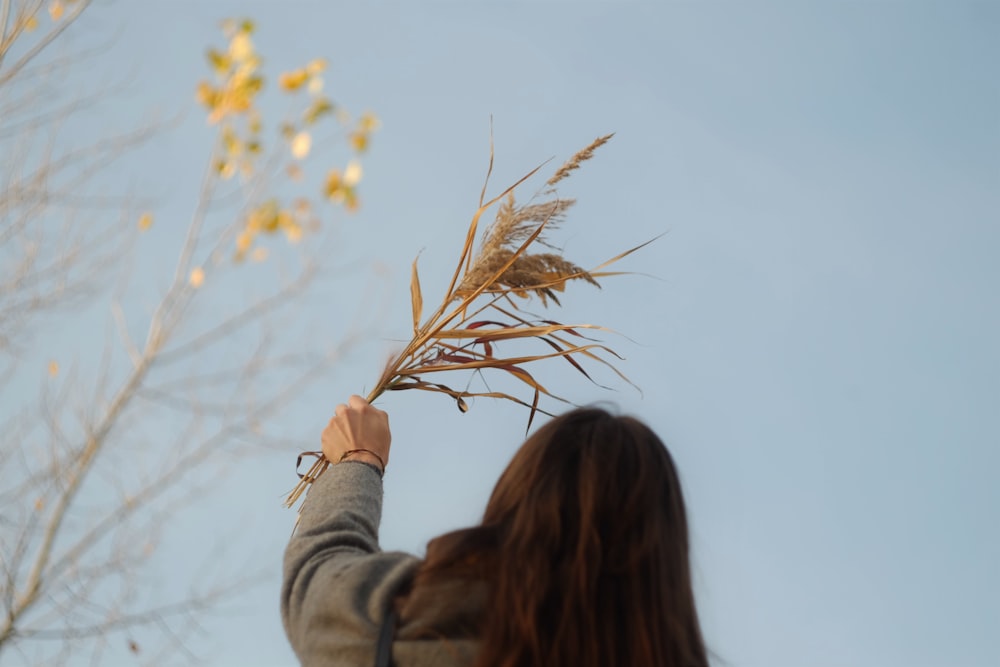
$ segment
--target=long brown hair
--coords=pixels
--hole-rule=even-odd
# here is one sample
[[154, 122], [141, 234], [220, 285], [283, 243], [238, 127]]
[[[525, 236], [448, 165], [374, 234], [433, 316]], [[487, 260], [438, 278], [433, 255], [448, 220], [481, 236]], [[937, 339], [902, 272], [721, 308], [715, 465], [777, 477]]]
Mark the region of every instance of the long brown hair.
[[534, 433], [519, 450], [495, 486], [480, 526], [444, 535], [428, 543], [426, 560], [414, 582], [414, 588], [442, 580], [465, 577], [486, 580], [489, 599], [478, 631], [480, 646], [475, 667], [666, 667], [707, 667], [708, 663], [692, 593], [686, 511], [675, 466], [664, 444], [645, 424], [633, 418], [616, 416], [598, 408], [583, 408], [558, 416]]

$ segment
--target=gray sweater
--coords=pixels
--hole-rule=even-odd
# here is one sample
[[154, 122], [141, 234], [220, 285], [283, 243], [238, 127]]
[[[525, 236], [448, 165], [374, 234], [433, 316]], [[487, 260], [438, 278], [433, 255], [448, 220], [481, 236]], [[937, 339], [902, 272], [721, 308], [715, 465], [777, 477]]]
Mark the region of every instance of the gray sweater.
[[[311, 487], [303, 504], [299, 524], [285, 552], [281, 608], [285, 629], [293, 648], [303, 666], [371, 667], [374, 663], [377, 636], [391, 601], [408, 585], [421, 561], [415, 556], [399, 552], [384, 552], [379, 549], [378, 534], [382, 504], [382, 480], [371, 466], [358, 462], [346, 462], [331, 466]], [[472, 663], [477, 646], [474, 640], [462, 639], [475, 624], [485, 599], [485, 588], [465, 582], [452, 582], [414, 593], [419, 598], [410, 600], [408, 608], [418, 610], [399, 621], [393, 648], [394, 664], [398, 667], [466, 667]]]

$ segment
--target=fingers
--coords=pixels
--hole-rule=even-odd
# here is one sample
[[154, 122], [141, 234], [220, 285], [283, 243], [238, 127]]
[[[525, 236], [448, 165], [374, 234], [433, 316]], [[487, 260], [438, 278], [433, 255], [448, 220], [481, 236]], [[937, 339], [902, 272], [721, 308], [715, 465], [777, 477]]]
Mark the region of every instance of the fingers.
[[387, 413], [374, 407], [365, 399], [358, 395], [352, 395], [346, 402], [335, 406], [334, 414], [321, 436], [322, 449], [326, 458], [331, 461], [339, 461], [345, 452], [353, 450], [365, 450], [372, 452], [381, 465], [387, 465], [391, 440], [389, 417]]
[[335, 418], [342, 418], [346, 416], [348, 412], [353, 411], [361, 412], [372, 407], [370, 403], [362, 397], [358, 395], [353, 395], [349, 397], [347, 404], [338, 404], [334, 409]]

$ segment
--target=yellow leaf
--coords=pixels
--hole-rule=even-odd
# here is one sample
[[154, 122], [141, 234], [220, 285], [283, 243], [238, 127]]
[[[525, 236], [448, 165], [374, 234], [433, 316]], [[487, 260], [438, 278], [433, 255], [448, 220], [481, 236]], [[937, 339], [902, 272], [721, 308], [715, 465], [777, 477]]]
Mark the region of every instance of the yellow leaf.
[[343, 205], [348, 212], [355, 212], [359, 207], [360, 203], [355, 190], [352, 188], [348, 188], [344, 194]]
[[311, 61], [307, 64], [305, 69], [310, 76], [315, 76], [323, 72], [327, 67], [327, 61], [322, 58], [318, 58]]
[[204, 271], [201, 267], [197, 267], [192, 269], [189, 276], [189, 284], [195, 288], [199, 288], [203, 284], [205, 275]]
[[367, 133], [363, 132], [352, 132], [349, 138], [349, 141], [352, 147], [356, 152], [361, 153], [365, 152], [367, 150], [369, 143], [369, 137]]
[[306, 111], [303, 116], [305, 124], [311, 124], [316, 122], [319, 118], [332, 112], [334, 109], [333, 105], [329, 99], [325, 97], [320, 97], [314, 101]]
[[50, 16], [53, 21], [57, 21], [63, 16], [65, 8], [61, 0], [54, 0], [49, 6], [48, 12]]
[[206, 56], [212, 68], [218, 76], [222, 77], [226, 75], [232, 64], [230, 57], [214, 49], [209, 49], [206, 54]]
[[358, 122], [359, 129], [366, 132], [371, 132], [377, 130], [380, 126], [380, 122], [374, 114], [370, 112], [365, 112], [360, 118]]
[[36, 16], [33, 15], [26, 18], [24, 25], [24, 30], [28, 32], [34, 31], [38, 26], [38, 20]]
[[323, 81], [322, 77], [314, 76], [309, 81], [307, 88], [309, 93], [316, 95], [322, 91], [323, 87]]
[[277, 201], [272, 199], [266, 202], [260, 206], [256, 213], [258, 220], [259, 228], [266, 232], [273, 233], [279, 230], [281, 223], [280, 217], [281, 211], [279, 210]]
[[239, 254], [245, 254], [253, 242], [253, 234], [249, 231], [243, 231], [238, 236], [236, 242], [237, 250]]
[[151, 213], [145, 211], [140, 217], [138, 221], [138, 228], [143, 231], [148, 230], [151, 226], [153, 222], [153, 217]]
[[352, 160], [347, 165], [343, 175], [343, 181], [346, 186], [353, 186], [360, 182], [362, 175], [362, 169], [360, 164], [357, 160]]
[[309, 133], [304, 131], [302, 131], [296, 134], [291, 143], [291, 152], [294, 157], [298, 159], [303, 159], [309, 154], [311, 146], [311, 137]]
[[263, 78], [255, 75], [232, 80], [232, 84], [228, 93], [228, 101], [232, 111], [239, 112], [245, 112], [250, 110], [253, 104], [253, 99], [261, 89], [263, 85]]
[[411, 285], [410, 283], [413, 327], [415, 335], [419, 330], [420, 321], [422, 314], [422, 308], [423, 302], [418, 273], [417, 263], [417, 259], [414, 259], [411, 272]]
[[327, 175], [323, 190], [324, 195], [329, 199], [336, 201], [342, 201], [344, 194], [344, 184], [340, 170], [336, 169], [331, 169]]
[[51, 360], [48, 365], [48, 372], [51, 377], [56, 377], [59, 372], [59, 365], [57, 361]]
[[232, 127], [227, 125], [223, 129], [221, 135], [221, 141], [223, 150], [227, 153], [229, 157], [234, 157], [239, 155], [242, 151], [242, 144]]
[[306, 84], [309, 78], [308, 72], [302, 69], [284, 73], [279, 76], [279, 86], [286, 91], [296, 91]]
[[212, 110], [218, 105], [218, 93], [215, 88], [205, 81], [203, 81], [198, 84], [196, 91], [196, 97], [198, 102]]
[[286, 237], [290, 243], [296, 243], [301, 240], [303, 233], [302, 227], [296, 222], [293, 221], [285, 226], [284, 229]]
[[236, 34], [230, 42], [229, 49], [229, 55], [234, 61], [242, 63], [248, 60], [253, 54], [253, 45], [248, 33], [241, 31]]
[[257, 247], [251, 255], [251, 259], [256, 262], [261, 262], [265, 260], [268, 256], [268, 252], [267, 248], [261, 247]]

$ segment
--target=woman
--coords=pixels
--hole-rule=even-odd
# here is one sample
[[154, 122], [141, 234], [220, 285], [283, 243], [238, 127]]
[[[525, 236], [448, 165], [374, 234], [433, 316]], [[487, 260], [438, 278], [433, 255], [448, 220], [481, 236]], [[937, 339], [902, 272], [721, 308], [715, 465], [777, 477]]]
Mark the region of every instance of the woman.
[[549, 667], [646, 666], [708, 667], [691, 588], [685, 507], [673, 461], [659, 438], [641, 422], [593, 408], [577, 409], [550, 421], [527, 439], [497, 482], [480, 525], [441, 536], [429, 543], [424, 561], [407, 554], [381, 552], [377, 539], [382, 493], [381, 476], [389, 459], [390, 439], [388, 416], [355, 395], [347, 405], [339, 405], [322, 438], [324, 455], [335, 464], [315, 483], [303, 506], [299, 526], [286, 551], [282, 609], [285, 628], [302, 665], [370, 666], [376, 663], [378, 640], [397, 666]]

